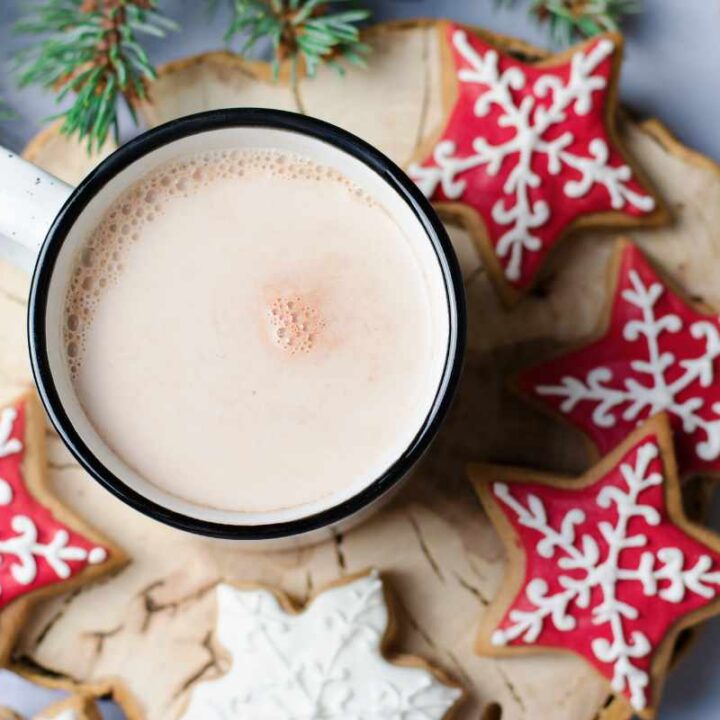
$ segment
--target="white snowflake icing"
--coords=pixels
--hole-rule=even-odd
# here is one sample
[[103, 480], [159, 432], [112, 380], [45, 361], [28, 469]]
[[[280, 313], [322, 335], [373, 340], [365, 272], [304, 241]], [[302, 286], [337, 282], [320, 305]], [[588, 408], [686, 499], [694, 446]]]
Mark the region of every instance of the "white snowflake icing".
[[5, 408], [0, 415], [0, 458], [22, 451], [22, 444], [20, 440], [11, 437], [15, 421], [17, 417], [17, 411], [13, 408]]
[[[708, 461], [718, 459], [720, 452], [720, 403], [713, 403], [711, 408], [717, 419], [707, 419], [700, 414], [705, 410], [706, 401], [701, 392], [715, 381], [714, 361], [720, 356], [720, 333], [715, 325], [705, 320], [694, 321], [688, 328], [691, 337], [705, 342], [704, 352], [699, 357], [678, 359], [672, 351], [662, 349], [662, 333], [679, 333], [685, 329], [682, 318], [674, 313], [657, 314], [655, 307], [666, 289], [659, 281], [646, 285], [636, 270], [631, 270], [628, 275], [632, 288], [623, 291], [622, 298], [642, 311], [642, 319], [628, 321], [623, 328], [623, 338], [630, 342], [643, 338], [647, 348], [647, 358], [631, 360], [630, 367], [641, 378], [647, 378], [647, 384], [640, 382], [637, 377], [625, 378], [622, 383], [613, 383], [613, 372], [608, 368], [600, 365], [588, 372], [584, 380], [569, 376], [562, 377], [559, 385], [539, 385], [534, 389], [539, 395], [562, 398], [560, 410], [568, 414], [581, 402], [597, 403], [592, 412], [592, 421], [600, 428], [614, 427], [618, 420], [633, 422], [665, 410], [682, 420], [683, 430], [689, 434], [702, 430], [705, 438], [697, 442], [695, 449], [699, 458]], [[683, 370], [673, 381], [668, 378], [668, 371], [679, 366]], [[677, 396], [690, 388], [697, 391], [681, 402]]]
[[[585, 52], [576, 52], [572, 57], [569, 77], [566, 82], [552, 74], [543, 74], [534, 82], [532, 95], [526, 95], [518, 105], [511, 92], [525, 89], [527, 78], [520, 68], [512, 67], [500, 72], [498, 52], [490, 48], [481, 54], [473, 48], [465, 31], [457, 30], [452, 34], [452, 43], [469, 65], [458, 72], [459, 82], [479, 84], [487, 88], [477, 99], [474, 106], [475, 117], [484, 118], [494, 106], [502, 112], [497, 123], [516, 132], [507, 141], [492, 145], [480, 134], [473, 139], [474, 155], [458, 156], [456, 143], [448, 138], [438, 143], [433, 152], [434, 168], [413, 164], [408, 172], [427, 197], [431, 197], [439, 185], [448, 199], [456, 200], [461, 198], [468, 184], [461, 174], [483, 165], [489, 176], [496, 176], [505, 162], [513, 163], [503, 187], [506, 197], [497, 199], [491, 210], [494, 221], [507, 229], [497, 242], [496, 254], [505, 261], [504, 273], [511, 282], [521, 278], [524, 253], [540, 251], [543, 241], [532, 231], [548, 222], [552, 209], [545, 200], [531, 200], [530, 191], [541, 186], [542, 178], [532, 169], [536, 155], [545, 156], [549, 175], [558, 175], [564, 167], [575, 169], [580, 176], [564, 183], [563, 192], [568, 199], [581, 198], [598, 184], [607, 189], [612, 209], [620, 210], [628, 203], [645, 212], [651, 211], [655, 206], [654, 198], [634, 191], [626, 184], [632, 177], [632, 169], [626, 164], [615, 166], [609, 164], [610, 151], [604, 137], [591, 138], [586, 149], [589, 155], [580, 155], [568, 148], [576, 139], [569, 129], [552, 139], [547, 139], [548, 132], [565, 121], [569, 108], [582, 117], [594, 109], [594, 92], [606, 88], [606, 79], [594, 71], [614, 50], [614, 43], [605, 37]], [[537, 102], [546, 98], [551, 100], [546, 108]]]
[[[38, 541], [38, 529], [33, 519], [21, 513], [13, 514], [13, 504], [15, 497], [10, 484], [5, 480], [0, 478], [0, 512], [10, 516], [10, 528], [15, 534], [9, 537], [0, 536], [0, 561], [11, 556], [10, 574], [19, 585], [29, 585], [37, 579], [38, 559], [44, 559], [59, 579], [68, 579], [72, 573], [68, 561], [86, 561], [91, 564], [99, 564], [107, 560], [107, 552], [102, 547], [95, 547], [89, 551], [84, 548], [70, 545], [68, 531], [59, 528], [48, 543]], [[10, 438], [18, 411], [11, 407], [4, 408], [0, 414], [0, 458], [21, 452], [23, 448], [21, 441], [16, 438]]]
[[[592, 640], [591, 649], [599, 661], [613, 666], [612, 688], [617, 692], [627, 692], [635, 710], [641, 710], [647, 706], [648, 673], [632, 662], [651, 654], [653, 649], [647, 635], [631, 624], [640, 618], [639, 608], [618, 598], [618, 583], [623, 582], [639, 582], [645, 596], [654, 597], [669, 603], [680, 603], [690, 592], [708, 600], [716, 595], [720, 574], [709, 555], [701, 555], [692, 567], [686, 567], [683, 551], [675, 546], [642, 553], [636, 567], [627, 567], [623, 562], [623, 550], [646, 546], [649, 538], [641, 532], [629, 533], [628, 525], [630, 518], [641, 517], [648, 526], [657, 526], [662, 520], [656, 507], [642, 501], [642, 494], [648, 489], [663, 483], [662, 475], [650, 469], [651, 462], [660, 455], [656, 443], [649, 441], [638, 447], [634, 465], [622, 463], [620, 469], [626, 489], [606, 485], [596, 497], [597, 506], [605, 510], [615, 506], [617, 518], [614, 524], [602, 519], [596, 527], [607, 545], [605, 558], [596, 539], [590, 533], [577, 537], [576, 528], [587, 519], [581, 508], [569, 509], [557, 527], [550, 526], [544, 504], [536, 495], [528, 494], [525, 505], [514, 497], [508, 484], [498, 483], [493, 484], [494, 495], [515, 514], [520, 524], [541, 534], [535, 550], [544, 558], [558, 557], [560, 591], [551, 593], [547, 582], [541, 578], [532, 579], [526, 586], [526, 598], [533, 605], [531, 610], [510, 610], [508, 626], [494, 632], [491, 642], [499, 646], [518, 639], [531, 645], [536, 641], [548, 620], [559, 631], [570, 632], [578, 626], [573, 609], [590, 609], [594, 590], [600, 589], [602, 600], [591, 609], [593, 625], [609, 627], [611, 639], [599, 636]], [[562, 574], [562, 570], [575, 572], [574, 576]]]
[[194, 690], [182, 720], [233, 720], [237, 718], [263, 720], [441, 720], [461, 695], [459, 689], [443, 684], [425, 668], [393, 665], [382, 656], [381, 645], [388, 623], [388, 613], [381, 582], [376, 572], [321, 593], [304, 611], [296, 615], [286, 613], [273, 593], [263, 589], [241, 590], [228, 585], [218, 586], [218, 640], [232, 655], [232, 664], [226, 676], [198, 685]]

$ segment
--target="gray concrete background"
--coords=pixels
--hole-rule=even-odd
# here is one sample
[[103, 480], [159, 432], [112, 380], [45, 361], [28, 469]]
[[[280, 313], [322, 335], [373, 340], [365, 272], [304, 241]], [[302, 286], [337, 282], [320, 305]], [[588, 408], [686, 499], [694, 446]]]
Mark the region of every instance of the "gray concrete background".
[[[627, 104], [643, 115], [659, 117], [687, 144], [720, 161], [720, 0], [645, 0], [645, 12], [626, 25], [627, 49], [622, 81], [622, 96]], [[660, 720], [718, 720], [720, 716], [720, 619], [708, 623], [700, 637], [669, 681], [660, 714]], [[526, 16], [527, 0], [518, 0], [516, 8], [497, 10], [491, 0], [365, 0], [379, 19], [426, 16], [444, 16], [518, 36], [540, 44], [547, 44], [546, 33]], [[12, 26], [23, 4], [22, 0], [0, 0], [0, 93], [14, 108], [18, 119], [0, 124], [0, 142], [18, 150], [42, 125], [45, 119], [57, 111], [50, 95], [38, 89], [17, 90], [13, 84], [9, 59], [24, 40], [13, 35]], [[219, 47], [227, 16], [222, 1], [216, 17], [208, 18], [205, 0], [160, 0], [160, 5], [184, 27], [170, 42], [150, 41], [151, 56], [158, 62]], [[0, 672], [0, 701], [27, 714], [38, 711], [49, 698], [48, 694], [25, 686], [14, 678]], [[720, 506], [715, 509], [710, 523], [720, 531]], [[128, 136], [135, 131], [125, 122], [124, 130]]]

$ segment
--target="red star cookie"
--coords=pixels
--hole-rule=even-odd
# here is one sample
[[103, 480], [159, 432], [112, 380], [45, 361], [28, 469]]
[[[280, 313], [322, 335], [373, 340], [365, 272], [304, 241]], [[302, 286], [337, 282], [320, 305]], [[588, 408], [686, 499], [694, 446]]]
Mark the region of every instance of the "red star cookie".
[[45, 486], [45, 426], [42, 408], [34, 394], [28, 394], [0, 410], [0, 665], [6, 662], [12, 649], [16, 633], [20, 629], [32, 603], [48, 595], [64, 591], [116, 569], [127, 561], [122, 552], [51, 497]]
[[615, 129], [617, 86], [622, 54], [622, 37], [614, 34], [603, 35], [539, 62], [522, 62], [490, 42], [454, 24], [440, 24], [446, 89], [451, 87], [453, 96], [445, 99], [449, 119], [441, 135], [419, 151], [408, 171], [425, 195], [451, 214], [458, 215], [471, 231], [504, 300], [512, 303], [533, 286], [543, 261], [561, 237], [574, 228], [599, 225], [633, 225], [664, 222], [667, 213], [637, 170], [633, 170]]
[[689, 303], [656, 273], [637, 247], [626, 241], [619, 241], [612, 269], [611, 299], [598, 335], [560, 356], [521, 372], [515, 380], [521, 393], [556, 411], [587, 434], [602, 455], [617, 445], [640, 422], [654, 413], [667, 410], [672, 422], [680, 471], [683, 476], [699, 472], [720, 473], [720, 320], [707, 308]]
[[470, 476], [492, 521], [505, 542], [510, 564], [504, 583], [484, 617], [477, 642], [478, 653], [510, 655], [518, 652], [557, 649], [579, 654], [608, 679], [613, 690], [644, 718], [654, 717], [676, 637], [681, 629], [720, 612], [720, 536], [689, 522], [682, 513], [680, 492], [667, 417], [663, 414], [653, 417], [586, 475], [576, 480], [561, 480], [551, 475], [500, 467], [476, 466], [470, 468]]

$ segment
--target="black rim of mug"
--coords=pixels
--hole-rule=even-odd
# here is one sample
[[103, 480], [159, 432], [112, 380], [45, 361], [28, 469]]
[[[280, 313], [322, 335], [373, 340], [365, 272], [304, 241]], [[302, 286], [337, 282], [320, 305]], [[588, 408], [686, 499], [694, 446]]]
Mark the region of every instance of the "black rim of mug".
[[[462, 277], [449, 237], [429, 202], [401, 169], [374, 147], [350, 133], [324, 121], [290, 112], [258, 108], [240, 108], [204, 112], [176, 119], [148, 131], [123, 145], [101, 163], [76, 187], [51, 225], [39, 254], [32, 280], [28, 311], [28, 341], [33, 374], [42, 401], [57, 432], [70, 451], [87, 472], [106, 489], [137, 511], [166, 524], [194, 534], [230, 540], [265, 540], [298, 536], [339, 523], [368, 507], [385, 494], [405, 476], [427, 448], [437, 432], [451, 402], [460, 375], [464, 351], [466, 317]], [[66, 236], [91, 199], [117, 174], [149, 152], [190, 135], [234, 127], [257, 127], [296, 132], [327, 143], [361, 161], [383, 179], [410, 208], [423, 227], [434, 249], [443, 277], [449, 313], [449, 337], [443, 373], [432, 405], [421, 427], [403, 454], [377, 479], [347, 500], [322, 511], [295, 519], [264, 524], [228, 524], [200, 519], [165, 507], [140, 494], [107, 468], [85, 443], [66, 413], [52, 375], [46, 336], [46, 314], [49, 289], [55, 265]]]

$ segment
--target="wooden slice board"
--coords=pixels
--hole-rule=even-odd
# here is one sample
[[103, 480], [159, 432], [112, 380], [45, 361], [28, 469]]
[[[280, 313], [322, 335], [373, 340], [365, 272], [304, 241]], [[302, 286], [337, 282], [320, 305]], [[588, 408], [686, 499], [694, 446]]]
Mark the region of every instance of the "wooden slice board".
[[[148, 720], [171, 720], [195, 683], [222, 673], [222, 660], [209, 643], [214, 605], [213, 587], [224, 577], [274, 584], [302, 600], [317, 586], [371, 565], [381, 568], [402, 601], [399, 644], [403, 651], [426, 656], [468, 686], [471, 696], [458, 715], [463, 719], [496, 718], [501, 708], [503, 720], [613, 720], [626, 717], [620, 703], [608, 699], [608, 687], [580, 658], [558, 654], [500, 660], [477, 657], [472, 650], [478, 619], [498, 586], [504, 570], [503, 550], [464, 477], [464, 464], [471, 460], [503, 461], [566, 472], [578, 472], [588, 466], [582, 439], [567, 428], [544, 418], [504, 390], [503, 374], [561, 343], [575, 341], [593, 330], [605, 298], [605, 272], [613, 236], [594, 232], [568, 241], [555, 255], [539, 289], [511, 312], [501, 307], [474, 247], [462, 227], [449, 228], [463, 268], [469, 307], [468, 357], [458, 398], [446, 425], [412, 481], [390, 507], [338, 540], [298, 551], [257, 554], [187, 536], [146, 519], [120, 503], [88, 478], [49, 429], [52, 480], [60, 497], [117, 540], [135, 560], [119, 577], [44, 604], [25, 630], [16, 654], [21, 662], [83, 683], [115, 678]], [[370, 141], [402, 165], [442, 121], [439, 49], [433, 22], [380, 25], [368, 33], [374, 48], [368, 71], [351, 70], [344, 79], [325, 69], [313, 80], [302, 78], [294, 91], [283, 77], [275, 85], [266, 64], [245, 61], [226, 53], [213, 53], [175, 62], [163, 68], [144, 116], [150, 126], [190, 112], [232, 106], [263, 106], [303, 111], [343, 126]], [[716, 273], [720, 249], [720, 169], [710, 161], [679, 145], [658, 122], [624, 122], [626, 142], [670, 203], [676, 219], [672, 227], [633, 234], [633, 238], [683, 286], [720, 309], [720, 287]], [[4, 330], [0, 353], [0, 393], [8, 396], [30, 381], [24, 326], [28, 277], [0, 263], [0, 321]], [[25, 155], [69, 182], [77, 182], [96, 160], [51, 128], [31, 144]]]

